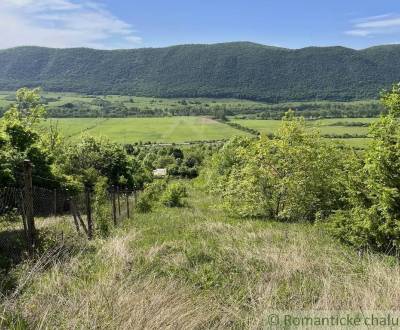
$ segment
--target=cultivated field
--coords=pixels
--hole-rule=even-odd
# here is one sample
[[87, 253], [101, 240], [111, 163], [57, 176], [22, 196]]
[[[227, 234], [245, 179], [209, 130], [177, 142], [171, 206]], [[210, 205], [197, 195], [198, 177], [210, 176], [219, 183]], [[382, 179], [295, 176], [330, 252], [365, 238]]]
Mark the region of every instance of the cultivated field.
[[[96, 136], [105, 136], [113, 141], [121, 143], [150, 142], [178, 142], [226, 139], [236, 135], [243, 135], [248, 133], [206, 118], [222, 111], [244, 114], [249, 113], [249, 118], [258, 116], [264, 111], [280, 111], [291, 108], [295, 109], [299, 108], [316, 107], [321, 110], [339, 107], [360, 108], [374, 105], [377, 101], [363, 101], [343, 103], [337, 102], [300, 102], [284, 103], [275, 105], [248, 100], [199, 98], [185, 99], [171, 99], [133, 96], [105, 95], [92, 96], [75, 93], [61, 93], [43, 92], [43, 101], [50, 113], [70, 118], [48, 119], [45, 126], [52, 122], [57, 124], [63, 135], [73, 141], [78, 139], [83, 132]], [[342, 141], [354, 147], [365, 147], [369, 141], [366, 137], [369, 127], [343, 125], [343, 123], [371, 123], [375, 118], [334, 118], [311, 121], [307, 121], [310, 127], [318, 127], [323, 135], [335, 136], [335, 141]], [[256, 130], [264, 134], [274, 133], [280, 125], [280, 120], [244, 119], [233, 118], [231, 121]], [[15, 92], [0, 92], [0, 110], [5, 110], [15, 100]], [[186, 116], [190, 114], [201, 115], [192, 117]], [[175, 116], [180, 113], [184, 116]], [[146, 119], [142, 116], [151, 116]], [[301, 115], [302, 111], [296, 112]], [[75, 116], [80, 118], [71, 118]]]
[[122, 143], [149, 142], [178, 142], [208, 140], [217, 140], [229, 138], [235, 135], [245, 135], [246, 133], [226, 125], [205, 117], [164, 117], [160, 118], [89, 118], [48, 119], [44, 125], [48, 126], [52, 123], [58, 126], [63, 135], [73, 140], [79, 139], [81, 133], [87, 133], [94, 136], [104, 136], [116, 142]]
[[[75, 142], [84, 133], [95, 136], [104, 136], [115, 142], [121, 143], [152, 142], [181, 143], [179, 142], [214, 140], [227, 139], [236, 135], [249, 135], [247, 133], [206, 117], [187, 116], [183, 117], [138, 118], [69, 118], [47, 119], [43, 126], [57, 125], [63, 136]], [[372, 123], [375, 118], [338, 118], [336, 119], [326, 119], [308, 122], [309, 127], [317, 127], [323, 135], [342, 136], [346, 134], [353, 137], [349, 138], [335, 138], [334, 141], [342, 141], [354, 147], [365, 147], [369, 140], [366, 136], [369, 128], [365, 126], [346, 126], [342, 123]], [[246, 127], [255, 129], [263, 134], [274, 133], [281, 124], [281, 120], [264, 120], [232, 119], [232, 121]]]
[[[342, 136], [346, 135], [353, 136], [352, 138], [335, 138], [334, 141], [342, 141], [352, 146], [359, 147], [365, 147], [370, 139], [364, 137], [368, 134], [369, 127], [365, 126], [346, 126], [352, 123], [361, 123], [370, 124], [376, 120], [376, 118], [333, 118], [331, 119], [324, 119], [307, 122], [308, 126], [319, 130], [322, 135]], [[280, 125], [280, 120], [267, 120], [245, 119], [232, 119], [232, 121], [246, 127], [248, 127], [256, 130], [263, 134], [267, 134], [276, 132]], [[361, 137], [355, 137], [357, 136], [363, 136]]]

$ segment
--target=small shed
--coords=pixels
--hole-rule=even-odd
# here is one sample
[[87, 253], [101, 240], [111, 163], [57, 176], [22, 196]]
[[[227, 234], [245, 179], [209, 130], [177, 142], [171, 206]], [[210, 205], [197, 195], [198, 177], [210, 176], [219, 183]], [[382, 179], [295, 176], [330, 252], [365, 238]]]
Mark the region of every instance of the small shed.
[[161, 177], [165, 177], [167, 174], [167, 169], [165, 168], [159, 168], [161, 169], [157, 169], [153, 170], [153, 176], [156, 177], [160, 178]]

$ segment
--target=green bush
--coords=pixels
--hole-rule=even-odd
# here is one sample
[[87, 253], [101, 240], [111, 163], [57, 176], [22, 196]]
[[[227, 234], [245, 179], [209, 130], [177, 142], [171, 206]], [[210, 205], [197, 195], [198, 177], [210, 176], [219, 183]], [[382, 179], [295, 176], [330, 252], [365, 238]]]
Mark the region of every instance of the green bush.
[[346, 174], [344, 161], [348, 158], [348, 150], [323, 139], [318, 132], [307, 128], [304, 119], [294, 117], [293, 112], [289, 111], [274, 139], [266, 137], [255, 139], [237, 137], [228, 142], [214, 157], [207, 169], [208, 187], [222, 197], [221, 206], [232, 215], [243, 217], [259, 217], [290, 221], [315, 220], [317, 215], [321, 217], [326, 217], [332, 212], [342, 207], [343, 188]]
[[188, 196], [186, 186], [181, 183], [171, 183], [167, 188], [162, 195], [161, 200], [161, 201], [165, 206], [170, 207], [180, 207], [184, 206], [185, 203], [184, 198]]
[[151, 212], [151, 211], [153, 207], [153, 201], [151, 198], [149, 193], [145, 192], [144, 192], [139, 195], [139, 196], [136, 203], [136, 208], [139, 213], [146, 213]]
[[382, 94], [382, 102], [389, 112], [371, 126], [370, 135], [373, 139], [368, 149], [365, 153], [362, 166], [353, 168], [347, 190], [350, 205], [349, 210], [336, 213], [330, 219], [328, 226], [336, 237], [360, 248], [368, 247], [385, 252], [394, 253], [400, 251], [400, 175], [400, 125], [398, 117], [400, 116], [400, 85], [394, 85], [392, 90]]
[[136, 205], [137, 211], [140, 213], [147, 213], [151, 211], [155, 203], [159, 201], [161, 196], [168, 185], [166, 180], [156, 180], [146, 185], [143, 192], [139, 196]]
[[96, 228], [99, 232], [101, 236], [105, 237], [109, 235], [112, 226], [111, 222], [110, 207], [110, 203], [107, 194], [107, 190], [108, 186], [107, 182], [107, 178], [103, 177], [100, 177], [97, 182], [94, 189], [94, 205], [93, 209], [94, 213], [94, 218], [98, 227]]

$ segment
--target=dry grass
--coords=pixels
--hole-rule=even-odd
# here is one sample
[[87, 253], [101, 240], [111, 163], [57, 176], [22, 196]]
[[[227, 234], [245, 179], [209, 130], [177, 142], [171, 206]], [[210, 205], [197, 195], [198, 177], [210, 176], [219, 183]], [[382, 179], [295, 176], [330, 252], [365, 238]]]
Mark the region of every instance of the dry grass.
[[227, 218], [210, 204], [212, 198], [192, 191], [191, 207], [181, 209], [159, 209], [149, 214], [137, 215], [133, 222], [120, 230], [111, 239], [94, 241], [85, 251], [67, 260], [48, 256], [52, 267], [38, 267], [32, 272], [22, 272], [19, 290], [16, 295], [6, 300], [3, 305], [7, 313], [8, 325], [22, 324], [29, 328], [90, 329], [179, 329], [238, 328], [258, 329], [265, 325], [266, 316], [271, 310], [292, 311], [330, 311], [334, 310], [369, 311], [400, 310], [400, 266], [397, 259], [372, 253], [360, 256], [350, 248], [341, 245], [327, 236], [322, 228], [308, 224], [287, 224], [259, 221], [241, 221]]
[[[10, 312], [17, 314], [24, 320], [28, 320], [30, 327], [42, 329], [52, 328], [65, 329], [161, 329], [175, 329], [179, 328], [192, 329], [210, 327], [214, 324], [222, 325], [230, 323], [229, 314], [223, 315], [217, 304], [200, 297], [194, 297], [192, 292], [177, 282], [150, 278], [135, 279], [131, 278], [134, 255], [127, 245], [135, 236], [131, 233], [123, 237], [119, 236], [104, 242], [99, 241], [95, 244], [99, 246], [98, 252], [89, 258], [83, 255], [78, 256], [66, 263], [55, 263], [50, 272], [36, 277], [27, 291], [15, 301], [9, 299], [5, 304], [5, 308]], [[40, 268], [37, 264], [36, 271]]]

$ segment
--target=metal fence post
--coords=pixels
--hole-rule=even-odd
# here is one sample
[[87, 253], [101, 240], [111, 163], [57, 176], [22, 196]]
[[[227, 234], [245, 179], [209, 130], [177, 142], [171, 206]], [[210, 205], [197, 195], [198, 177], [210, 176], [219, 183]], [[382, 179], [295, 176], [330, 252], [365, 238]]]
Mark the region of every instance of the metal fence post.
[[36, 233], [34, 217], [33, 202], [33, 197], [32, 174], [32, 163], [28, 160], [24, 160], [24, 200], [26, 216], [27, 232], [27, 239], [28, 251], [31, 256], [34, 252], [36, 240]]

